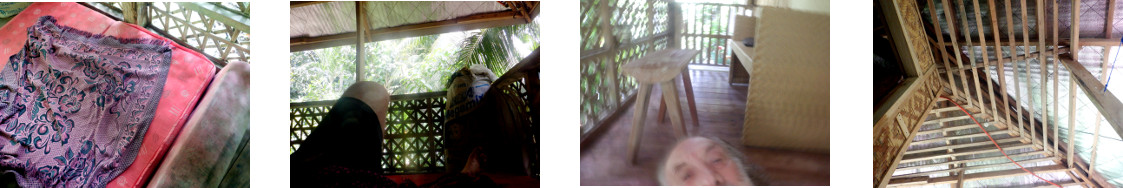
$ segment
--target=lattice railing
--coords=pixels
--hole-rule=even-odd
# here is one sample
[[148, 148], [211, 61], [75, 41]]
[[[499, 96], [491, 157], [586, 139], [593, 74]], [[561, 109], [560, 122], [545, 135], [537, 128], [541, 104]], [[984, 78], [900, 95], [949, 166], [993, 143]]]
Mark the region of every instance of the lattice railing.
[[680, 40], [681, 48], [698, 50], [702, 52], [692, 60], [690, 64], [729, 66], [731, 62], [732, 52], [726, 48], [727, 40], [731, 39], [734, 19], [735, 16], [744, 11], [747, 6], [740, 4], [696, 3], [679, 3], [682, 11], [682, 34]]
[[249, 2], [241, 2], [207, 3], [185, 2], [173, 3], [169, 2], [153, 3], [109, 2], [88, 3], [88, 4], [109, 15], [123, 21], [144, 26], [174, 40], [182, 45], [189, 47], [204, 54], [221, 67], [228, 61], [250, 61], [250, 51]]
[[627, 98], [633, 95], [636, 87], [634, 79], [621, 74], [618, 67], [651, 51], [665, 49], [672, 40], [669, 18], [670, 1], [652, 0], [629, 1], [625, 0], [582, 0], [581, 4], [582, 14], [581, 20], [582, 54], [580, 66], [581, 78], [581, 121], [583, 133], [593, 128], [621, 106]]
[[[249, 61], [250, 57], [249, 43], [249, 23], [248, 8], [243, 8], [234, 9], [226, 7], [222, 4], [184, 2], [178, 3], [149, 3], [151, 26], [159, 29], [165, 32], [190, 46], [194, 47], [209, 55], [224, 61], [238, 60], [243, 61]], [[238, 3], [243, 4], [248, 7], [248, 3]]]
[[[445, 91], [399, 95], [392, 95], [387, 115], [387, 132], [383, 139], [383, 165], [384, 173], [391, 174], [405, 174], [443, 172], [446, 161], [443, 144]], [[290, 103], [290, 153], [299, 148], [302, 141], [315, 129], [322, 117], [326, 115], [335, 101], [314, 101], [314, 102]]]

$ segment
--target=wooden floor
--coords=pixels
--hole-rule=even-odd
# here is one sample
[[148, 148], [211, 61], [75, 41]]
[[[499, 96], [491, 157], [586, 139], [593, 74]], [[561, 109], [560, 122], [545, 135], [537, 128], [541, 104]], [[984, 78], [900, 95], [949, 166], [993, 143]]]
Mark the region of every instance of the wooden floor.
[[[627, 106], [617, 119], [601, 128], [604, 132], [595, 138], [590, 138], [581, 150], [581, 185], [658, 185], [655, 175], [658, 163], [666, 154], [675, 140], [669, 119], [661, 123], [656, 120], [661, 90], [657, 86], [652, 91], [648, 112], [647, 125], [644, 129], [636, 164], [626, 163], [627, 140], [631, 128], [634, 104]], [[689, 113], [683, 107], [689, 135], [717, 138], [736, 145], [740, 142], [748, 85], [728, 85], [728, 71], [699, 70], [691, 68], [691, 74], [701, 127], [693, 126]], [[746, 154], [749, 163], [755, 164], [763, 168], [769, 185], [829, 185], [829, 154], [779, 150], [744, 146], [740, 149]], [[685, 97], [681, 97], [682, 105], [686, 105]]]

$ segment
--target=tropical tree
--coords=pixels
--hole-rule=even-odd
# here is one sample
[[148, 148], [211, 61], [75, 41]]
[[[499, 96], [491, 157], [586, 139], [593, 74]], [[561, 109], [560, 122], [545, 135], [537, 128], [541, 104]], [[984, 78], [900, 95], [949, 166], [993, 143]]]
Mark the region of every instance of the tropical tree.
[[[374, 42], [365, 44], [365, 54], [364, 79], [384, 84], [392, 94], [402, 94], [439, 91], [445, 90], [445, 81], [455, 71], [473, 64], [484, 64], [497, 75], [501, 75], [514, 64], [538, 47], [539, 33], [537, 20], [532, 23], [476, 30]], [[290, 62], [292, 66], [290, 81], [290, 101], [296, 102], [304, 101], [333, 100], [339, 96], [345, 88], [354, 82], [355, 62], [355, 50], [353, 46], [340, 46], [331, 48], [290, 53]]]

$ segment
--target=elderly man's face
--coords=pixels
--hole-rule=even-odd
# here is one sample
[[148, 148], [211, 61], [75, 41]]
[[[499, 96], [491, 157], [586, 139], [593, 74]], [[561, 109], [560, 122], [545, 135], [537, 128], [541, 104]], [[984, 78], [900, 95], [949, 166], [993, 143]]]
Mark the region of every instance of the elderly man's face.
[[730, 155], [728, 151], [718, 143], [706, 138], [694, 137], [681, 142], [673, 148], [669, 157], [662, 169], [665, 182], [669, 185], [753, 185], [742, 166], [738, 165]]

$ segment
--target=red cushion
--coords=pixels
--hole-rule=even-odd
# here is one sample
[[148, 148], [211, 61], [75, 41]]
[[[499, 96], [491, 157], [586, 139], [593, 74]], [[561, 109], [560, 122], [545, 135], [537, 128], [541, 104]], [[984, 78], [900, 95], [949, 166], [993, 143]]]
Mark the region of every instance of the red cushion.
[[[139, 187], [144, 185], [156, 169], [197, 103], [215, 73], [215, 66], [205, 56], [176, 44], [173, 48], [173, 57], [165, 86], [152, 123], [145, 134], [140, 151], [131, 166], [108, 185], [110, 187]], [[174, 45], [174, 42], [134, 25], [119, 22], [77, 3], [34, 3], [0, 29], [0, 62], [7, 64], [8, 57], [18, 52], [26, 40], [26, 28], [35, 23], [40, 16], [51, 15], [57, 19], [59, 24], [89, 32], [124, 38], [155, 38], [168, 41]]]

